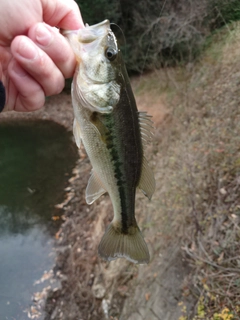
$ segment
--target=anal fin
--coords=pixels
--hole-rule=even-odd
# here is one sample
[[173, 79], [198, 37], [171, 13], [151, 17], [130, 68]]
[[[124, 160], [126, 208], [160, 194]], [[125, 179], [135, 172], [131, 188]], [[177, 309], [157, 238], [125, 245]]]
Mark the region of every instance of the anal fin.
[[106, 192], [106, 191], [102, 185], [100, 180], [94, 171], [92, 171], [92, 173], [89, 179], [86, 191], [86, 200], [87, 204], [91, 204], [102, 195]]

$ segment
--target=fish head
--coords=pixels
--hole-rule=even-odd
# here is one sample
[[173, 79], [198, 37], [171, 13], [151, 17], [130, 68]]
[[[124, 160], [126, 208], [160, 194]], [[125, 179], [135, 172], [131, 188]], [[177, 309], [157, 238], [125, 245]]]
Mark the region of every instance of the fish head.
[[93, 81], [104, 83], [115, 79], [116, 73], [116, 69], [118, 64], [118, 60], [119, 51], [116, 38], [113, 32], [110, 27], [110, 23], [109, 20], [104, 20], [103, 22], [90, 26], [88, 25], [84, 28], [78, 30], [72, 31], [64, 31], [63, 34], [67, 37], [74, 52], [77, 60], [86, 76]]
[[64, 31], [63, 34], [67, 37], [72, 48], [75, 53], [78, 65], [75, 76], [76, 87], [79, 92], [81, 99], [85, 101], [87, 106], [93, 109], [98, 107], [102, 110], [107, 110], [109, 112], [113, 109], [108, 106], [116, 105], [120, 96], [120, 85], [116, 82], [121, 66], [121, 60], [116, 38], [110, 27], [110, 22], [106, 20], [102, 22], [91, 26], [87, 25], [81, 29], [73, 31]]

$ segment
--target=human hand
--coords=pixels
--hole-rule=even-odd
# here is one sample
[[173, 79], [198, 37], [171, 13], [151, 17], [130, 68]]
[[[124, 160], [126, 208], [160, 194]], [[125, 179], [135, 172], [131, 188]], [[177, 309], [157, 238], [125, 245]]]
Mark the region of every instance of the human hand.
[[0, 26], [0, 78], [6, 90], [6, 104], [4, 110], [29, 111], [33, 111], [43, 107], [45, 100], [45, 96], [56, 94], [62, 91], [64, 84], [64, 79], [72, 76], [74, 71], [76, 62], [74, 54], [67, 41], [59, 32], [55, 26], [60, 28], [73, 30], [84, 27], [80, 13], [77, 4], [72, 0], [8, 0], [1, 0], [0, 13], [1, 13]]

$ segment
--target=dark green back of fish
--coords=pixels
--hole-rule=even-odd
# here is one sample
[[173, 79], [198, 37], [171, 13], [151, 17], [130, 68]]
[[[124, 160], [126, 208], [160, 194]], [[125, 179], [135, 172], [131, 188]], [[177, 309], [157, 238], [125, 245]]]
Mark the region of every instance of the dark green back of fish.
[[121, 233], [128, 233], [129, 226], [136, 226], [135, 215], [134, 217], [135, 199], [135, 193], [141, 174], [143, 154], [140, 130], [138, 118], [138, 112], [134, 96], [132, 91], [127, 73], [124, 65], [122, 63], [121, 68], [121, 72], [116, 80], [121, 86], [121, 91], [119, 103], [114, 108], [112, 114], [103, 115], [97, 114], [98, 121], [98, 125], [102, 124], [105, 128], [105, 138], [106, 145], [109, 151], [114, 168], [114, 172], [118, 187], [121, 204], [122, 228]]

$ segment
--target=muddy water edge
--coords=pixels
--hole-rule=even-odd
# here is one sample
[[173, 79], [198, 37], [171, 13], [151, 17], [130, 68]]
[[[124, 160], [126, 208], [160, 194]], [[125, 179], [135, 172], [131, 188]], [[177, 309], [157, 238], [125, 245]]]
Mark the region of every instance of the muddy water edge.
[[[158, 230], [152, 226], [152, 207], [156, 206], [157, 196], [150, 202], [146, 201], [145, 197], [138, 194], [136, 212], [138, 220], [149, 246], [152, 260], [148, 266], [136, 266], [122, 259], [107, 263], [103, 262], [97, 255], [97, 248], [106, 227], [112, 219], [112, 206], [108, 196], [103, 196], [91, 206], [87, 205], [85, 199], [85, 191], [91, 169], [90, 164], [82, 147], [79, 151], [78, 161], [68, 182], [68, 187], [65, 191], [65, 197], [63, 201], [56, 199], [56, 203], [64, 216], [65, 221], [62, 222], [55, 236], [54, 244], [56, 255], [55, 265], [53, 269], [53, 278], [57, 279], [61, 284], [57, 289], [47, 289], [47, 296], [44, 306], [37, 301], [34, 307], [44, 315], [44, 320], [78, 320], [82, 319], [101, 320], [105, 319], [124, 320], [160, 319], [177, 320], [181, 312], [179, 302], [182, 297], [182, 285], [185, 278], [191, 271], [183, 259], [179, 246], [164, 238], [158, 236]], [[70, 94], [63, 93], [47, 100], [44, 108], [37, 112], [25, 114], [11, 114], [11, 119], [31, 120], [36, 119], [52, 120], [64, 126], [72, 134], [73, 115]], [[155, 153], [160, 144], [157, 140], [153, 149], [149, 150], [149, 154]], [[161, 256], [159, 256], [159, 249], [155, 252], [154, 246], [161, 239], [157, 247], [161, 248]], [[2, 118], [9, 118], [7, 112]], [[140, 106], [145, 111], [147, 106]], [[191, 302], [189, 308], [193, 307]]]
[[0, 118], [0, 253], [0, 319], [12, 319], [25, 320], [35, 310], [32, 306], [32, 298], [35, 292], [43, 289], [46, 283], [42, 284], [37, 281], [53, 267], [55, 259], [54, 246], [54, 236], [60, 226], [62, 212], [54, 206], [64, 200], [64, 188], [68, 185], [68, 181], [77, 160], [77, 151], [71, 135], [64, 127], [49, 120], [34, 120], [14, 119]]

